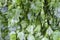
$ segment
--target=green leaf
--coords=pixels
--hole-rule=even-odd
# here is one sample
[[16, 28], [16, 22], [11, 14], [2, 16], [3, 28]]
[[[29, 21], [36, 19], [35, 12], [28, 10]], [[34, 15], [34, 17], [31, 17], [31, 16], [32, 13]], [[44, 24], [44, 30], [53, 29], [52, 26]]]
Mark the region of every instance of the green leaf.
[[60, 32], [58, 31], [57, 31], [53, 33], [53, 40], [60, 40]]

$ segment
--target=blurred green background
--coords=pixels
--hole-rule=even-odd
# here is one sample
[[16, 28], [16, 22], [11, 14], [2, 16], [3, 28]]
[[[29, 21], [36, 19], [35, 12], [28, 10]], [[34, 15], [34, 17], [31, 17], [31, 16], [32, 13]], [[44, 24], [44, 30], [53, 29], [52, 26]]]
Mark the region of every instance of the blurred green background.
[[60, 40], [60, 0], [0, 0], [0, 40]]

